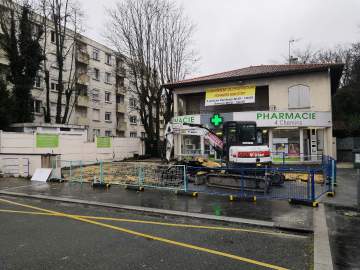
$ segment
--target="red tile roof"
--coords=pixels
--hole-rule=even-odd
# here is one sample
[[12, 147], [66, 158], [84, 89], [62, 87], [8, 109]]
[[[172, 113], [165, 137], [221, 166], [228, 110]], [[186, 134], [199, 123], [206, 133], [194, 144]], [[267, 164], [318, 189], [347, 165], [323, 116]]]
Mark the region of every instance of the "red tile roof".
[[231, 81], [239, 80], [244, 79], [249, 79], [267, 77], [279, 76], [303, 73], [326, 71], [330, 68], [331, 69], [342, 71], [343, 64], [332, 64], [329, 63], [325, 64], [308, 64], [266, 65], [252, 66], [248, 67], [225, 72], [218, 73], [210, 75], [193, 78], [170, 83], [164, 85], [164, 87], [171, 89], [181, 87], [213, 83]]

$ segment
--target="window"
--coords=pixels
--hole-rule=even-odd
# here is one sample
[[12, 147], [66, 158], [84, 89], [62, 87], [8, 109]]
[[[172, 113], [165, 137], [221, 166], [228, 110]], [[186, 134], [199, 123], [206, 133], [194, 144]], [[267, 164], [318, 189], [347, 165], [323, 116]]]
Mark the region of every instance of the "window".
[[137, 136], [137, 132], [130, 132], [130, 137], [132, 138], [136, 138]]
[[92, 92], [92, 99], [95, 103], [96, 102], [100, 101], [100, 97], [99, 90], [97, 89], [93, 89]]
[[40, 88], [41, 86], [41, 77], [40, 76], [36, 76], [35, 78], [35, 82], [34, 85], [36, 88]]
[[51, 31], [51, 42], [54, 43], [55, 43], [55, 32], [53, 31]]
[[95, 60], [99, 61], [99, 57], [100, 51], [98, 49], [94, 48], [92, 53], [92, 57], [94, 61]]
[[59, 89], [59, 84], [53, 83], [53, 81], [50, 85], [51, 90], [58, 91]]
[[111, 82], [111, 73], [105, 72], [105, 83], [110, 84]]
[[135, 98], [130, 98], [129, 100], [129, 104], [130, 108], [136, 108], [136, 103], [137, 103]]
[[124, 96], [122, 95], [117, 95], [116, 98], [116, 102], [119, 103], [124, 103]]
[[299, 129], [274, 129], [273, 132], [273, 140], [272, 138], [273, 148], [275, 153], [273, 153], [273, 161], [284, 161], [282, 159], [295, 161], [299, 160], [300, 156], [300, 134]]
[[94, 69], [94, 75], [93, 79], [99, 81], [100, 77], [100, 73], [99, 69], [95, 68]]
[[41, 106], [42, 102], [39, 100], [34, 100], [34, 112], [37, 113], [41, 113]]
[[145, 132], [141, 132], [141, 138], [145, 138], [146, 136]]
[[299, 85], [301, 84], [289, 87], [288, 92], [288, 105], [289, 109], [296, 108], [310, 108], [310, 89], [308, 86], [302, 85]]
[[109, 137], [112, 136], [112, 131], [110, 130], [106, 130], [105, 132], [105, 136]]
[[106, 59], [105, 63], [108, 65], [111, 65], [111, 59], [112, 61], [111, 57], [111, 54], [107, 54], [106, 52]]
[[100, 121], [100, 110], [98, 109], [93, 109], [93, 120], [96, 121]]
[[111, 120], [111, 112], [105, 112], [105, 121], [110, 122]]
[[109, 92], [105, 92], [105, 102], [109, 103], [110, 101], [111, 103], [111, 93]]
[[135, 125], [137, 124], [137, 117], [135, 116], [131, 116], [129, 117], [130, 123], [130, 124]]
[[33, 23], [32, 26], [32, 31], [33, 35], [37, 37], [38, 36], [40, 35], [41, 31], [41, 26], [35, 23]]

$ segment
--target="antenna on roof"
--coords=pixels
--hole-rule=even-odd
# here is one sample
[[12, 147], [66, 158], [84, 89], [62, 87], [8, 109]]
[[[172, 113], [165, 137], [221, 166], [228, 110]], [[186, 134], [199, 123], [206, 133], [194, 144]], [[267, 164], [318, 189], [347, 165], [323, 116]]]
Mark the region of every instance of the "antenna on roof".
[[291, 54], [291, 44], [296, 42], [302, 39], [300, 38], [296, 39], [294, 38], [290, 38], [288, 42], [288, 58], [289, 64], [296, 63], [298, 59], [299, 58], [292, 57]]

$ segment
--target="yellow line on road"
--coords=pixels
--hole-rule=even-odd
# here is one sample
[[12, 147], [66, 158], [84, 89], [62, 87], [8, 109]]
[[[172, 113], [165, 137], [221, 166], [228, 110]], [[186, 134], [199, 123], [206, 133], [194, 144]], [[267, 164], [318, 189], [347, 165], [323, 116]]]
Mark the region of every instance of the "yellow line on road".
[[31, 209], [40, 211], [65, 217], [76, 220], [95, 225], [134, 235], [145, 238], [169, 244], [199, 251], [228, 258], [247, 263], [265, 267], [270, 269], [283, 270], [288, 270], [282, 267], [251, 259], [219, 251], [201, 247], [172, 240], [143, 233], [141, 233], [131, 230], [120, 227], [107, 224], [67, 214], [42, 208], [20, 203], [15, 202], [3, 199], [0, 199], [0, 201], [10, 204], [20, 206]]
[[[71, 214], [69, 215], [93, 220], [102, 220], [123, 222], [130, 223], [135, 223], [155, 225], [172, 227], [189, 228], [211, 230], [227, 231], [240, 232], [253, 233], [269, 235], [276, 236], [298, 238], [306, 238], [306, 236], [290, 234], [278, 232], [272, 232], [257, 230], [238, 228], [225, 227], [213, 226], [208, 226], [187, 224], [183, 224], [162, 222], [157, 222], [144, 220], [130, 219], [118, 218], [108, 217], [92, 216]], [[41, 212], [26, 211], [10, 210], [4, 209], [0, 209], [0, 212], [7, 213], [25, 214], [34, 215], [57, 216], [63, 216], [63, 214], [53, 214]]]

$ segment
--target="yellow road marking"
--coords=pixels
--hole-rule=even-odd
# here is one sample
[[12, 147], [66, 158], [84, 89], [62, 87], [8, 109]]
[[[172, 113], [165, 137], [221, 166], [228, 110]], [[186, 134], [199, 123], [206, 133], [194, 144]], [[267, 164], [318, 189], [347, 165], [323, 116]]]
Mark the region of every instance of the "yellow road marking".
[[[156, 225], [173, 227], [188, 228], [201, 229], [212, 230], [227, 231], [242, 232], [262, 234], [268, 235], [279, 236], [291, 237], [296, 238], [306, 238], [306, 236], [290, 234], [277, 232], [270, 232], [266, 231], [256, 230], [237, 228], [226, 227], [210, 226], [197, 225], [187, 224], [182, 224], [162, 222], [158, 222], [143, 220], [129, 219], [108, 217], [92, 216], [71, 214], [69, 215], [93, 220], [100, 220], [115, 221], [131, 223], [135, 223]], [[46, 213], [42, 212], [24, 211], [1, 209], [0, 208], [0, 212], [9, 213], [13, 213], [34, 215], [57, 216], [62, 216], [64, 215]]]
[[239, 261], [264, 267], [272, 269], [281, 270], [288, 270], [282, 267], [251, 259], [219, 251], [201, 247], [172, 240], [143, 233], [141, 233], [131, 230], [120, 227], [107, 224], [67, 214], [42, 208], [20, 203], [15, 202], [0, 198], [0, 201], [14, 205], [20, 206], [31, 209], [42, 211], [48, 213], [57, 215], [84, 222], [87, 223], [92, 224], [111, 229], [122, 232], [157, 241], [173, 245], [187, 248], [200, 251], [211, 254], [233, 259]]

